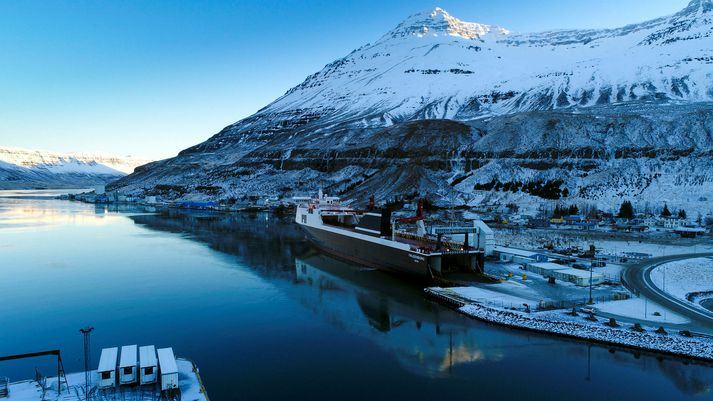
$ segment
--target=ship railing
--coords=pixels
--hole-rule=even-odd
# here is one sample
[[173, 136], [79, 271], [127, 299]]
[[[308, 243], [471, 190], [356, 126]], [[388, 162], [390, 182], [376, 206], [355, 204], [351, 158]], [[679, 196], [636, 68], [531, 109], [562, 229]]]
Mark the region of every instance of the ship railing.
[[[402, 231], [396, 231], [394, 232], [396, 239], [402, 239], [419, 242], [430, 245], [439, 245], [437, 239], [422, 236], [408, 232]], [[447, 241], [441, 241], [440, 244], [443, 248], [447, 249], [462, 250], [463, 252], [467, 252], [463, 248], [464, 244]], [[442, 251], [430, 250], [430, 253], [445, 253]]]

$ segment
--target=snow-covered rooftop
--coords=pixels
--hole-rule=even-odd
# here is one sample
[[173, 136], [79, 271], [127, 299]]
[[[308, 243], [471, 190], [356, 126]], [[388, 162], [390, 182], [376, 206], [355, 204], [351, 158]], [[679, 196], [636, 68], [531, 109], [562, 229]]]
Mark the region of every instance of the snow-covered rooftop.
[[114, 371], [116, 368], [117, 359], [118, 355], [118, 347], [114, 347], [112, 348], [107, 348], [103, 349], [101, 354], [100, 361], [98, 367], [98, 371], [101, 372]]
[[161, 374], [167, 374], [174, 373], [178, 372], [176, 361], [172, 348], [163, 348], [157, 350], [160, 370], [161, 370]]
[[139, 359], [141, 367], [156, 367], [158, 362], [157, 359], [155, 346], [151, 345], [149, 346], [143, 346], [139, 348], [140, 359]]
[[137, 358], [137, 345], [129, 345], [121, 347], [120, 368], [127, 367], [136, 366]]

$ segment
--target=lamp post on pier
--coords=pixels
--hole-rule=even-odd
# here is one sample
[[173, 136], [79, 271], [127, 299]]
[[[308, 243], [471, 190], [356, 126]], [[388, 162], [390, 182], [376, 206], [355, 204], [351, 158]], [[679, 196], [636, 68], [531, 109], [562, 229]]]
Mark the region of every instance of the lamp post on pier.
[[89, 386], [90, 386], [89, 368], [90, 362], [90, 333], [95, 329], [92, 327], [86, 326], [78, 330], [83, 334], [84, 346], [84, 360], [85, 382], [85, 396], [88, 401], [90, 398]]

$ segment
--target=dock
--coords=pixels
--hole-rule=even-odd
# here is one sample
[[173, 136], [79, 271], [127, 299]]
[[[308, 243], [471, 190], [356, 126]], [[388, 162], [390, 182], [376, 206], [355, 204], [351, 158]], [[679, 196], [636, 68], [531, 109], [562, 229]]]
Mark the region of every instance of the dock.
[[0, 401], [83, 401], [87, 400], [104, 401], [158, 401], [162, 400], [179, 401], [209, 401], [196, 365], [187, 359], [177, 358], [177, 362], [179, 385], [179, 391], [169, 395], [161, 392], [160, 384], [120, 386], [108, 389], [96, 389], [97, 375], [96, 369], [90, 372], [91, 382], [89, 388], [89, 398], [85, 392], [85, 376], [84, 372], [71, 373], [66, 375], [67, 382], [65, 385], [64, 376], [61, 381], [61, 393], [57, 392], [58, 377], [39, 378], [9, 383], [7, 387], [7, 396], [0, 396]]

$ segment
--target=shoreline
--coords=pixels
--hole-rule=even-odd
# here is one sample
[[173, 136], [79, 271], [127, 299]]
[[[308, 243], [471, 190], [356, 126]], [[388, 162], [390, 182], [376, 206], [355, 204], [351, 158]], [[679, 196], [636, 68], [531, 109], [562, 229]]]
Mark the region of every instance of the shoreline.
[[489, 323], [511, 328], [590, 342], [667, 355], [679, 358], [696, 360], [700, 362], [713, 363], [713, 340], [700, 340], [693, 337], [684, 337], [678, 334], [659, 334], [646, 327], [646, 331], [638, 332], [631, 329], [630, 325], [623, 324], [618, 329], [604, 325], [607, 320], [599, 321], [595, 324], [586, 324], [583, 315], [578, 319], [568, 315], [564, 310], [545, 312], [540, 316], [550, 316], [555, 313], [560, 314], [559, 319], [555, 320], [546, 319], [522, 312], [489, 307], [444, 292], [442, 288], [432, 287], [424, 290], [427, 297], [449, 305], [458, 312], [472, 318]]

